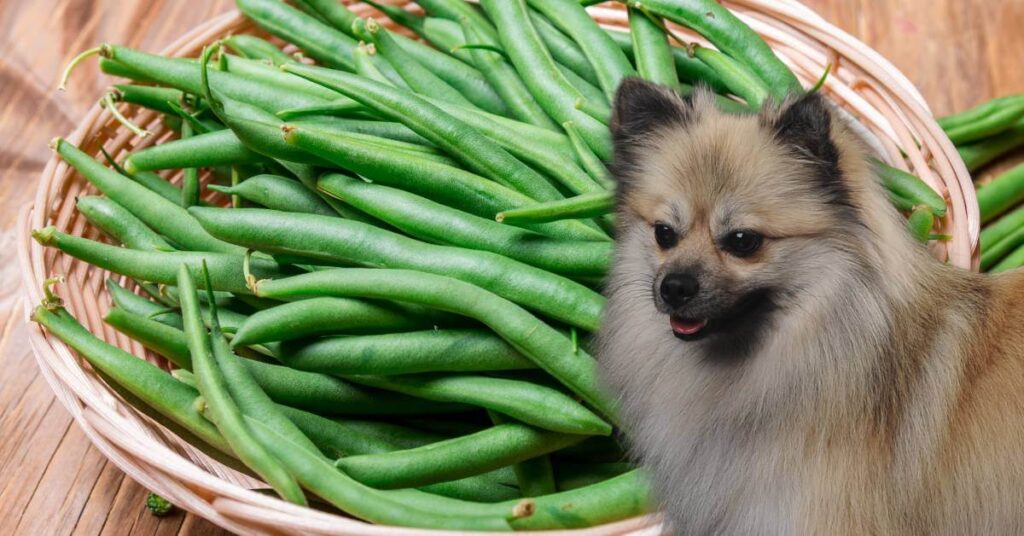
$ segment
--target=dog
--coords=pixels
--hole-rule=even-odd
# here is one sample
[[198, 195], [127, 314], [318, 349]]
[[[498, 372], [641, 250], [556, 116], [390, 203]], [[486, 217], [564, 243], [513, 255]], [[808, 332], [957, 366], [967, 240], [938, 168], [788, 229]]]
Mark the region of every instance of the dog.
[[614, 263], [605, 288], [608, 304], [595, 344], [601, 378], [620, 404], [620, 419], [634, 457], [649, 471], [670, 531], [683, 535], [1024, 534], [1024, 272], [987, 277], [942, 264], [909, 235], [906, 221], [891, 204], [867, 157], [867, 148], [823, 97], [813, 92], [749, 114], [724, 114], [706, 88], [687, 96], [639, 79], [626, 79], [616, 93], [612, 112], [613, 174], [617, 182], [617, 240]]

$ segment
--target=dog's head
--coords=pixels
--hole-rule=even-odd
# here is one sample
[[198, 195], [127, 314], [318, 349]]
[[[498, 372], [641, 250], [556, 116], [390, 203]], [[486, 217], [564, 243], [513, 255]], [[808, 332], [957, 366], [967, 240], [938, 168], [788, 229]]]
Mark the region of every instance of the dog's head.
[[726, 114], [717, 109], [713, 93], [702, 89], [687, 97], [637, 78], [622, 83], [615, 100], [612, 130], [615, 147], [613, 173], [619, 183], [617, 267], [611, 284], [649, 285], [650, 297], [667, 330], [683, 341], [708, 345], [716, 356], [739, 357], [794, 294], [812, 285], [831, 264], [848, 264], [851, 259], [851, 235], [861, 217], [857, 208], [855, 186], [843, 178], [842, 154], [836, 137], [839, 124], [828, 104], [819, 96], [811, 93], [757, 114]]

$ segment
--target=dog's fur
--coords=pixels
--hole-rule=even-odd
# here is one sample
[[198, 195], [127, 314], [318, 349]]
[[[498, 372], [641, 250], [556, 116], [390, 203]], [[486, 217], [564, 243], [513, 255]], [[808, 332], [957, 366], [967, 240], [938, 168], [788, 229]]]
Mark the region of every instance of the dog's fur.
[[[906, 232], [906, 222], [891, 205], [865, 157], [866, 150], [819, 95], [803, 96], [758, 114], [732, 115], [719, 111], [707, 90], [689, 97], [631, 78], [618, 90], [612, 123], [615, 151], [613, 171], [618, 181], [618, 240], [615, 264], [606, 290], [609, 300], [597, 346], [603, 380], [621, 402], [621, 419], [638, 460], [649, 469], [672, 532], [690, 536], [709, 534], [1024, 534], [1024, 274], [1021, 270], [989, 278], [939, 263]], [[665, 274], [680, 271], [699, 274], [701, 290], [683, 313], [711, 319], [706, 337], [687, 341], [673, 336], [668, 313], [679, 314], [659, 298], [658, 286]], [[762, 249], [742, 259], [720, 250], [718, 237], [735, 228], [755, 230], [766, 236]], [[654, 224], [668, 224], [679, 232], [679, 244], [665, 250], [656, 245]]]

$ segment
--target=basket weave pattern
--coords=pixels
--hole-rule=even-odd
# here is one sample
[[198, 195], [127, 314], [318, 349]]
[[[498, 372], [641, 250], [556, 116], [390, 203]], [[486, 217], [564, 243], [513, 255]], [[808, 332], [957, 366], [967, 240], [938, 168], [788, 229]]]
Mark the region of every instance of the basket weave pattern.
[[[979, 217], [971, 178], [951, 143], [939, 128], [919, 93], [901, 73], [867, 46], [828, 23], [794, 0], [730, 0], [723, 2], [759, 33], [807, 86], [813, 84], [830, 64], [833, 68], [823, 90], [859, 122], [883, 161], [918, 175], [949, 200], [950, 209], [940, 225], [940, 232], [953, 236], [949, 242], [932, 245], [935, 255], [960, 267], [976, 269]], [[302, 507], [250, 490], [263, 485], [208, 458], [125, 403], [79, 357], [58, 339], [33, 326], [29, 338], [44, 378], [96, 447], [130, 477], [184, 509], [238, 533], [439, 535], [445, 532], [370, 525], [350, 518]], [[69, 311], [89, 330], [110, 343], [166, 368], [166, 362], [101, 321], [110, 303], [102, 282], [112, 274], [31, 241], [29, 230], [52, 225], [65, 232], [98, 240], [106, 239], [75, 210], [75, 197], [98, 193], [70, 167], [53, 156], [43, 171], [34, 203], [20, 214], [18, 254], [26, 295], [26, 317], [42, 298], [42, 281], [53, 275], [65, 275], [66, 283], [57, 288]], [[156, 113], [124, 105], [121, 112], [155, 134], [141, 139], [121, 127], [104, 108], [94, 107], [67, 140], [94, 156], [103, 147], [118, 159], [135, 150], [165, 140], [173, 134], [162, 126]], [[208, 21], [162, 51], [164, 55], [197, 56], [203, 46], [229, 34], [250, 33], [268, 37], [235, 11]], [[653, 515], [582, 530], [551, 532], [578, 535], [659, 532], [658, 517]], [[624, 27], [628, 23], [620, 5], [591, 7], [592, 16], [606, 26]], [[377, 14], [367, 6], [356, 2], [352, 8], [361, 14]], [[702, 39], [678, 27], [677, 32], [700, 43]], [[391, 1], [399, 6], [412, 2]], [[180, 181], [178, 174], [167, 177]]]

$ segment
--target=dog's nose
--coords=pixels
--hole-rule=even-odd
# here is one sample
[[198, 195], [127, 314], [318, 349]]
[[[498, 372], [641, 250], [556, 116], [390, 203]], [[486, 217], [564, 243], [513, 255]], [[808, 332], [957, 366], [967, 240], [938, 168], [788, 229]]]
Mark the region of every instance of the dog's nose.
[[660, 287], [660, 294], [665, 303], [670, 306], [681, 306], [691, 299], [696, 296], [699, 290], [699, 284], [697, 280], [693, 275], [674, 273], [666, 276], [663, 280]]

